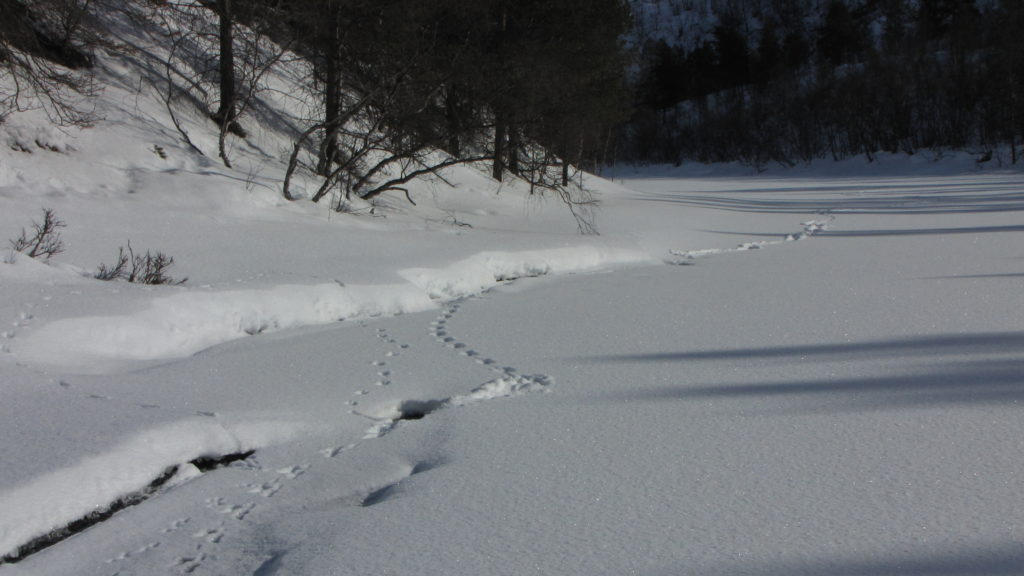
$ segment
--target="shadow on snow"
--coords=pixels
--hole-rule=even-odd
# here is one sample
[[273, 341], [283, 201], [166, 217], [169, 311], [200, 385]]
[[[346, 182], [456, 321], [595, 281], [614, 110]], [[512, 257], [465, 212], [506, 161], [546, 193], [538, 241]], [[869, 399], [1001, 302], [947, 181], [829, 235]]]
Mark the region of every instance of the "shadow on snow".
[[1001, 576], [1020, 575], [1024, 566], [1024, 547], [1017, 543], [986, 548], [977, 547], [958, 552], [950, 552], [935, 554], [906, 554], [892, 558], [875, 560], [837, 559], [821, 559], [796, 562], [783, 562], [760, 566], [748, 564], [736, 564], [715, 569], [694, 571], [683, 569], [652, 573], [652, 576], [666, 576], [670, 574], [693, 574], [697, 576], [732, 576], [737, 575], [760, 576], [799, 576], [803, 575], [856, 576], [957, 576], [978, 575]]
[[703, 351], [666, 352], [587, 358], [591, 362], [631, 364], [647, 363], [728, 362], [733, 366], [740, 362], [816, 362], [825, 367], [831, 363], [867, 362], [888, 359], [908, 360], [898, 371], [868, 376], [843, 376], [792, 380], [773, 380], [748, 383], [682, 383], [643, 388], [634, 387], [604, 396], [608, 400], [633, 402], [759, 400], [774, 400], [765, 406], [767, 411], [789, 410], [776, 402], [780, 399], [796, 401], [798, 412], [854, 412], [924, 408], [951, 405], [1024, 405], [1024, 332], [935, 336], [854, 343]]
[[[1024, 192], [1020, 181], [977, 179], [956, 179], [955, 182], [900, 183], [896, 180], [858, 182], [854, 184], [834, 185], [815, 183], [803, 186], [751, 188], [693, 194], [687, 191], [645, 193], [637, 198], [642, 201], [678, 204], [686, 206], [756, 213], [811, 213], [815, 212], [873, 214], [938, 214], [1004, 212], [1024, 211]], [[787, 196], [773, 199], [775, 194]]]

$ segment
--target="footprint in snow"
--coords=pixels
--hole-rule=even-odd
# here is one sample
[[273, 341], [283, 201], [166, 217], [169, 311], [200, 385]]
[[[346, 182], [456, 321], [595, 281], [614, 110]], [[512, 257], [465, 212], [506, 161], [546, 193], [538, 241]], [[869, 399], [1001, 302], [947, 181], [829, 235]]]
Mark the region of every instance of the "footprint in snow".
[[336, 457], [342, 453], [352, 449], [357, 445], [355, 443], [351, 443], [344, 446], [341, 446], [323, 449], [319, 452], [326, 458], [332, 458]]
[[236, 519], [238, 520], [242, 520], [255, 508], [255, 504], [251, 502], [244, 505], [238, 505], [232, 506], [228, 512], [226, 512]]
[[172, 533], [180, 529], [190, 522], [192, 518], [186, 517], [175, 520], [175, 521], [170, 524], [171, 525], [165, 528], [160, 532], [167, 534]]
[[191, 574], [201, 566], [203, 561], [206, 559], [206, 554], [200, 553], [192, 557], [179, 557], [171, 565], [172, 568], [177, 568], [181, 574]]
[[208, 528], [210, 529], [205, 529], [193, 534], [193, 537], [197, 539], [203, 539], [212, 544], [216, 544], [220, 542], [224, 535], [222, 528]]
[[275, 479], [269, 482], [246, 485], [250, 494], [257, 494], [265, 498], [269, 498], [275, 495], [282, 487], [280, 479]]
[[309, 465], [297, 465], [284, 468], [277, 471], [279, 474], [283, 475], [289, 479], [294, 479], [303, 474], [309, 467]]
[[144, 554], [160, 546], [160, 542], [152, 542], [134, 551], [126, 551], [119, 554], [113, 558], [104, 561], [109, 564], [126, 560], [134, 556]]

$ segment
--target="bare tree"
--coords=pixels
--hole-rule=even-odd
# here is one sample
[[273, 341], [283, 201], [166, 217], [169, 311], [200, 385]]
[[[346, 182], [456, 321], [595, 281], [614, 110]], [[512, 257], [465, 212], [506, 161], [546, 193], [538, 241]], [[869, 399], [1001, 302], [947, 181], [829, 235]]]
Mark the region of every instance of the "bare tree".
[[[205, 112], [218, 124], [218, 154], [226, 167], [232, 167], [227, 145], [229, 133], [245, 138], [246, 133], [238, 120], [257, 103], [260, 94], [265, 88], [265, 78], [287, 53], [287, 45], [269, 40], [267, 23], [276, 9], [270, 2], [261, 3], [265, 19], [248, 19], [249, 25], [239, 23], [239, 11], [231, 0], [218, 0], [213, 14], [199, 1], [161, 4], [155, 8], [155, 16], [169, 32], [171, 48], [163, 64], [165, 71], [163, 93], [166, 107], [173, 123], [185, 142], [198, 153], [205, 154], [193, 141], [175, 112], [175, 103], [183, 98], [192, 106], [214, 112]], [[217, 16], [215, 23], [211, 15]]]
[[89, 99], [99, 91], [89, 70], [92, 60], [88, 50], [97, 36], [83, 33], [82, 21], [91, 3], [72, 0], [41, 0], [25, 3], [15, 0], [0, 0], [0, 80], [0, 120], [10, 113], [42, 108], [52, 123], [62, 126], [87, 126], [97, 119]]

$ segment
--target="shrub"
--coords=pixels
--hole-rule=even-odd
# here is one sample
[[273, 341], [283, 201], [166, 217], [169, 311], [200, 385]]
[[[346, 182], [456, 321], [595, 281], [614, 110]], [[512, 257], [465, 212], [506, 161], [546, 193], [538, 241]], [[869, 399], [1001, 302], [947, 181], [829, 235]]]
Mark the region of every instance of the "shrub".
[[169, 276], [166, 271], [174, 265], [174, 259], [159, 251], [152, 253], [147, 250], [145, 254], [135, 254], [129, 241], [126, 248], [120, 246], [116, 263], [112, 266], [101, 264], [94, 275], [96, 279], [107, 281], [122, 279], [132, 283], [155, 285], [173, 284], [178, 285], [186, 283], [187, 278], [177, 280]]
[[40, 258], [45, 261], [57, 254], [63, 252], [65, 247], [59, 229], [66, 227], [65, 223], [56, 216], [52, 209], [44, 208], [43, 213], [44, 217], [42, 223], [32, 222], [33, 232], [31, 236], [23, 227], [20, 235], [17, 239], [9, 241], [15, 251], [23, 253], [32, 258]]

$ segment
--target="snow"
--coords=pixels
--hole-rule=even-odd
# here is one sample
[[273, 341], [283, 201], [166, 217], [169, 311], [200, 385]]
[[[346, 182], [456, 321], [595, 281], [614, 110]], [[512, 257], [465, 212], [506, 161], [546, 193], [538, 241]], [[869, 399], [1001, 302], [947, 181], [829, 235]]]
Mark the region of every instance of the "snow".
[[[759, 172], [742, 166], [615, 168], [613, 181], [585, 178], [601, 200], [597, 236], [581, 236], [564, 206], [532, 197], [520, 183], [494, 184], [476, 167], [452, 169], [443, 182], [415, 182], [413, 207], [400, 194], [347, 214], [280, 198], [281, 159], [262, 151], [287, 150], [285, 137], [269, 128], [234, 146], [235, 171], [190, 151], [176, 139], [159, 95], [111, 81], [99, 103], [105, 120], [88, 130], [51, 131], [37, 111], [11, 116], [0, 131], [0, 231], [13, 238], [47, 207], [67, 222], [65, 251], [46, 264], [6, 250], [0, 258], [0, 556], [146, 487], [172, 466], [179, 475], [140, 503], [17, 563], [0, 563], [0, 574], [759, 574], [1016, 574], [1024, 563], [1024, 507], [1019, 506], [1024, 358], [1021, 252], [1024, 173], [976, 162], [969, 154], [890, 156]], [[176, 258], [172, 276], [190, 278], [181, 286], [140, 286], [91, 278], [129, 239], [136, 250], [161, 250]], [[189, 461], [252, 450], [253, 456], [201, 473]], [[133, 63], [105, 57], [106, 74], [131, 76]], [[206, 147], [212, 136], [199, 118], [190, 118], [189, 131]]]

